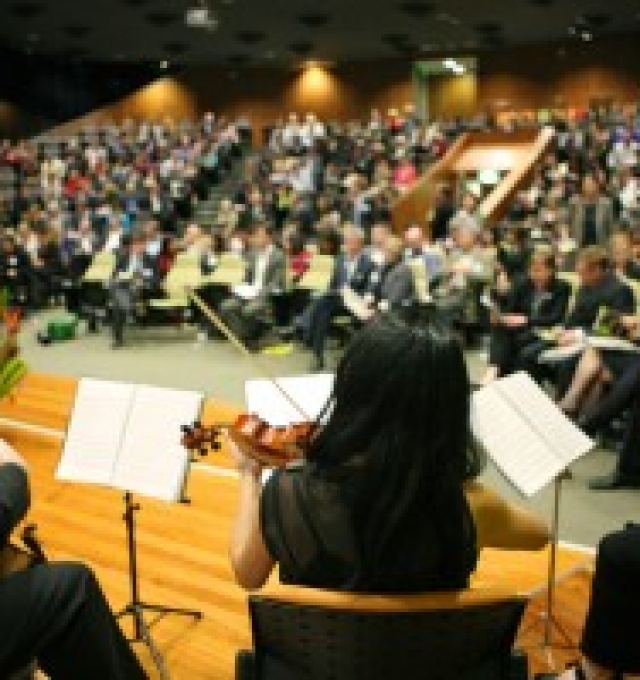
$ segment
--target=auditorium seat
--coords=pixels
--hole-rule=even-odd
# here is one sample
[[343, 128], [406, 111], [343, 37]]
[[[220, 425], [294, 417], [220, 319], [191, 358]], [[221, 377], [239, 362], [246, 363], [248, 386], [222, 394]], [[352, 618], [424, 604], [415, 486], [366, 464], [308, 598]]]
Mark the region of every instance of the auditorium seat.
[[238, 653], [235, 680], [351, 680], [358, 678], [369, 680], [387, 680], [393, 677], [404, 680], [526, 680], [528, 673], [526, 656], [513, 651], [514, 639], [527, 602], [522, 597], [502, 592], [484, 590], [404, 596], [361, 595], [294, 588], [286, 588], [273, 594], [250, 595], [249, 604], [255, 649]]

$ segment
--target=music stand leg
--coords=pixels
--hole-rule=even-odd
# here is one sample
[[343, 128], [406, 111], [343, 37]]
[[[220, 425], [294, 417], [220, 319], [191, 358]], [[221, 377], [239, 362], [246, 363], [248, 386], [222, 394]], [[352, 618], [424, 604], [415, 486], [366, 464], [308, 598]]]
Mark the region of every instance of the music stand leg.
[[131, 642], [145, 644], [150, 652], [154, 663], [158, 670], [161, 680], [170, 680], [170, 676], [166, 667], [164, 660], [151, 635], [151, 628], [144, 618], [145, 611], [156, 613], [162, 616], [172, 614], [187, 616], [199, 620], [203, 617], [202, 611], [170, 607], [162, 605], [146, 603], [140, 599], [137, 557], [136, 530], [135, 513], [140, 510], [140, 505], [134, 502], [131, 492], [126, 492], [124, 496], [125, 512], [123, 516], [127, 532], [127, 542], [131, 601], [117, 614], [117, 618], [132, 616], [134, 632]]

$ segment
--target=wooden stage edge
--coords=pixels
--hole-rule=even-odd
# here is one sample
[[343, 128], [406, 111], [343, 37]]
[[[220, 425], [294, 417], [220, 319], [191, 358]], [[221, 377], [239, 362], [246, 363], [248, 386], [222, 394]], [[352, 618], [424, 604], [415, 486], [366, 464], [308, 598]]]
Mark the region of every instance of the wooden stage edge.
[[[138, 516], [139, 569], [142, 598], [148, 602], [202, 610], [204, 618], [198, 623], [171, 615], [154, 624], [153, 636], [165, 657], [173, 680], [232, 680], [236, 652], [251, 645], [245, 593], [235, 584], [227, 556], [229, 534], [237, 497], [236, 475], [223, 448], [204, 463], [193, 464], [187, 490], [192, 504], [170, 504], [138, 497], [142, 509]], [[35, 522], [49, 559], [82, 561], [94, 569], [114, 610], [118, 610], [128, 601], [128, 576], [122, 493], [101, 487], [61, 482], [54, 478], [63, 436], [59, 427], [30, 430], [11, 422], [13, 414], [0, 410], [0, 435], [22, 453], [31, 467], [33, 505], [28, 521]], [[528, 652], [533, 672], [550, 670], [549, 657], [541, 647], [549, 550], [531, 553], [484, 551], [472, 583], [474, 587], [500, 587], [523, 593], [535, 593], [528, 608], [517, 644]], [[588, 605], [594, 550], [565, 543], [560, 549], [554, 614], [560, 630], [554, 641], [563, 646], [569, 640], [569, 649], [555, 649], [552, 660], [557, 669], [577, 657], [576, 647]], [[146, 650], [139, 648], [140, 657], [152, 678], [157, 677]], [[278, 590], [276, 575], [266, 588]], [[226, 420], [231, 407], [220, 405]], [[208, 407], [209, 417], [217, 409]]]

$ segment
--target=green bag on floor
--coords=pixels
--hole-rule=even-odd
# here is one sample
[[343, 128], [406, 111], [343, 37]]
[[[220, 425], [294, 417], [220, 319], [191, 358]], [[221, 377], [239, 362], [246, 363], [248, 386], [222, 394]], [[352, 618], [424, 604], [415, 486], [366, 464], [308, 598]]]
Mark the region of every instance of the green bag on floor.
[[58, 342], [70, 340], [75, 338], [79, 320], [77, 316], [73, 315], [64, 315], [52, 320], [48, 322], [45, 333], [39, 334], [38, 339], [42, 344], [49, 344], [52, 342]]

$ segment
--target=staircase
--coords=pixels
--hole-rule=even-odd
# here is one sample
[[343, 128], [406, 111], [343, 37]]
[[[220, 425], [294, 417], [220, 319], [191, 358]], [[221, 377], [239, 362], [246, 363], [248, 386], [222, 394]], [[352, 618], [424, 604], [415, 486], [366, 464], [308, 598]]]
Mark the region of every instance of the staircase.
[[240, 187], [243, 177], [243, 170], [251, 155], [245, 152], [241, 157], [233, 160], [230, 173], [225, 176], [221, 181], [215, 184], [211, 185], [207, 199], [200, 201], [194, 210], [193, 220], [202, 227], [206, 228], [215, 226], [220, 204], [224, 198], [232, 198]]
[[494, 171], [500, 179], [486, 195], [482, 197], [479, 209], [485, 225], [494, 225], [504, 216], [513, 197], [530, 179], [536, 166], [553, 143], [554, 133], [550, 127], [539, 130], [524, 130], [510, 133], [500, 132], [472, 132], [461, 135], [444, 157], [432, 166], [427, 171], [395, 204], [393, 210], [393, 223], [396, 230], [402, 233], [409, 224], [425, 225], [427, 216], [434, 207], [439, 185], [446, 184], [451, 187], [457, 187], [462, 177], [476, 175], [482, 171]]

